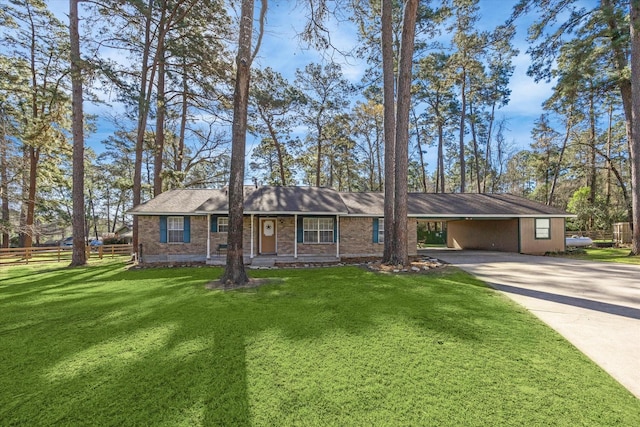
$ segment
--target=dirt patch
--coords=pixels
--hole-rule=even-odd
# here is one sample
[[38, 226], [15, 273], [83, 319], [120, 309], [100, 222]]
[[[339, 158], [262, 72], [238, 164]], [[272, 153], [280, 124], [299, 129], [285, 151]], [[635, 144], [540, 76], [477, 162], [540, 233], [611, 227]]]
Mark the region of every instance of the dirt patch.
[[225, 287], [225, 285], [222, 281], [218, 280], [213, 281], [209, 282], [205, 285], [205, 288], [211, 290], [224, 290], [247, 289], [256, 288], [264, 285], [271, 284], [276, 284], [283, 283], [284, 280], [277, 278], [250, 278], [248, 283], [241, 285], [233, 285]]

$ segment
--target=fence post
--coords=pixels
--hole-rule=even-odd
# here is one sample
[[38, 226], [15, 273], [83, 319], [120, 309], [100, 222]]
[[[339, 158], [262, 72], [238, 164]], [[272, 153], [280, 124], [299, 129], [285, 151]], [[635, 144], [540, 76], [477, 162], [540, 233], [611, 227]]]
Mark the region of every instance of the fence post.
[[101, 245], [99, 246], [98, 247], [98, 251], [99, 259], [103, 259], [103, 246]]

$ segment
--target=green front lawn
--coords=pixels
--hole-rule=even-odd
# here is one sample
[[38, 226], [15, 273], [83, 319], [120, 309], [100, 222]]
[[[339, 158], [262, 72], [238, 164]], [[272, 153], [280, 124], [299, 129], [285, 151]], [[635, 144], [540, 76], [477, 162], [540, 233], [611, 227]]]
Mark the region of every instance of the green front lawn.
[[122, 264], [104, 261], [87, 268], [70, 269], [48, 266], [0, 268], [0, 425], [306, 425], [432, 425], [437, 426], [546, 425], [640, 425], [640, 401], [554, 332], [524, 310], [473, 278], [452, 268], [435, 275], [382, 275], [354, 267], [250, 271], [253, 277], [277, 277], [280, 282], [254, 289], [226, 292], [205, 290], [204, 284], [222, 273], [216, 268], [165, 268], [127, 271]]
[[603, 262], [610, 262], [632, 264], [640, 264], [640, 256], [630, 256], [630, 249], [626, 248], [587, 248], [563, 255], [563, 256], [583, 260]]

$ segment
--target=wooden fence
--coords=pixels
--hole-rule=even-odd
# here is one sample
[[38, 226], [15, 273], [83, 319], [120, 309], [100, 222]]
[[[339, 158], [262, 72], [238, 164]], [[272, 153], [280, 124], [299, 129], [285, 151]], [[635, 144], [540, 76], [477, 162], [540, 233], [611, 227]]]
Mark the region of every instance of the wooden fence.
[[[72, 255], [72, 247], [32, 247], [30, 248], [0, 248], [0, 266], [16, 264], [25, 264], [37, 262], [54, 262], [71, 261]], [[96, 258], [102, 259], [106, 257], [129, 256], [133, 253], [133, 249], [131, 244], [121, 244], [117, 245], [86, 246], [87, 259]]]
[[565, 237], [570, 237], [575, 235], [584, 237], [588, 237], [595, 241], [613, 241], [613, 232], [609, 231], [599, 230], [593, 230], [589, 231], [566, 231]]

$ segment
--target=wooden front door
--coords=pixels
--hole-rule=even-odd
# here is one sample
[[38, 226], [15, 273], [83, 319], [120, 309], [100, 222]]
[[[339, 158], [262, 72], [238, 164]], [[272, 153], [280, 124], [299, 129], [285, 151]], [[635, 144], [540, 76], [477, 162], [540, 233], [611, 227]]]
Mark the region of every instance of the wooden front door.
[[276, 218], [260, 218], [260, 254], [276, 254]]

